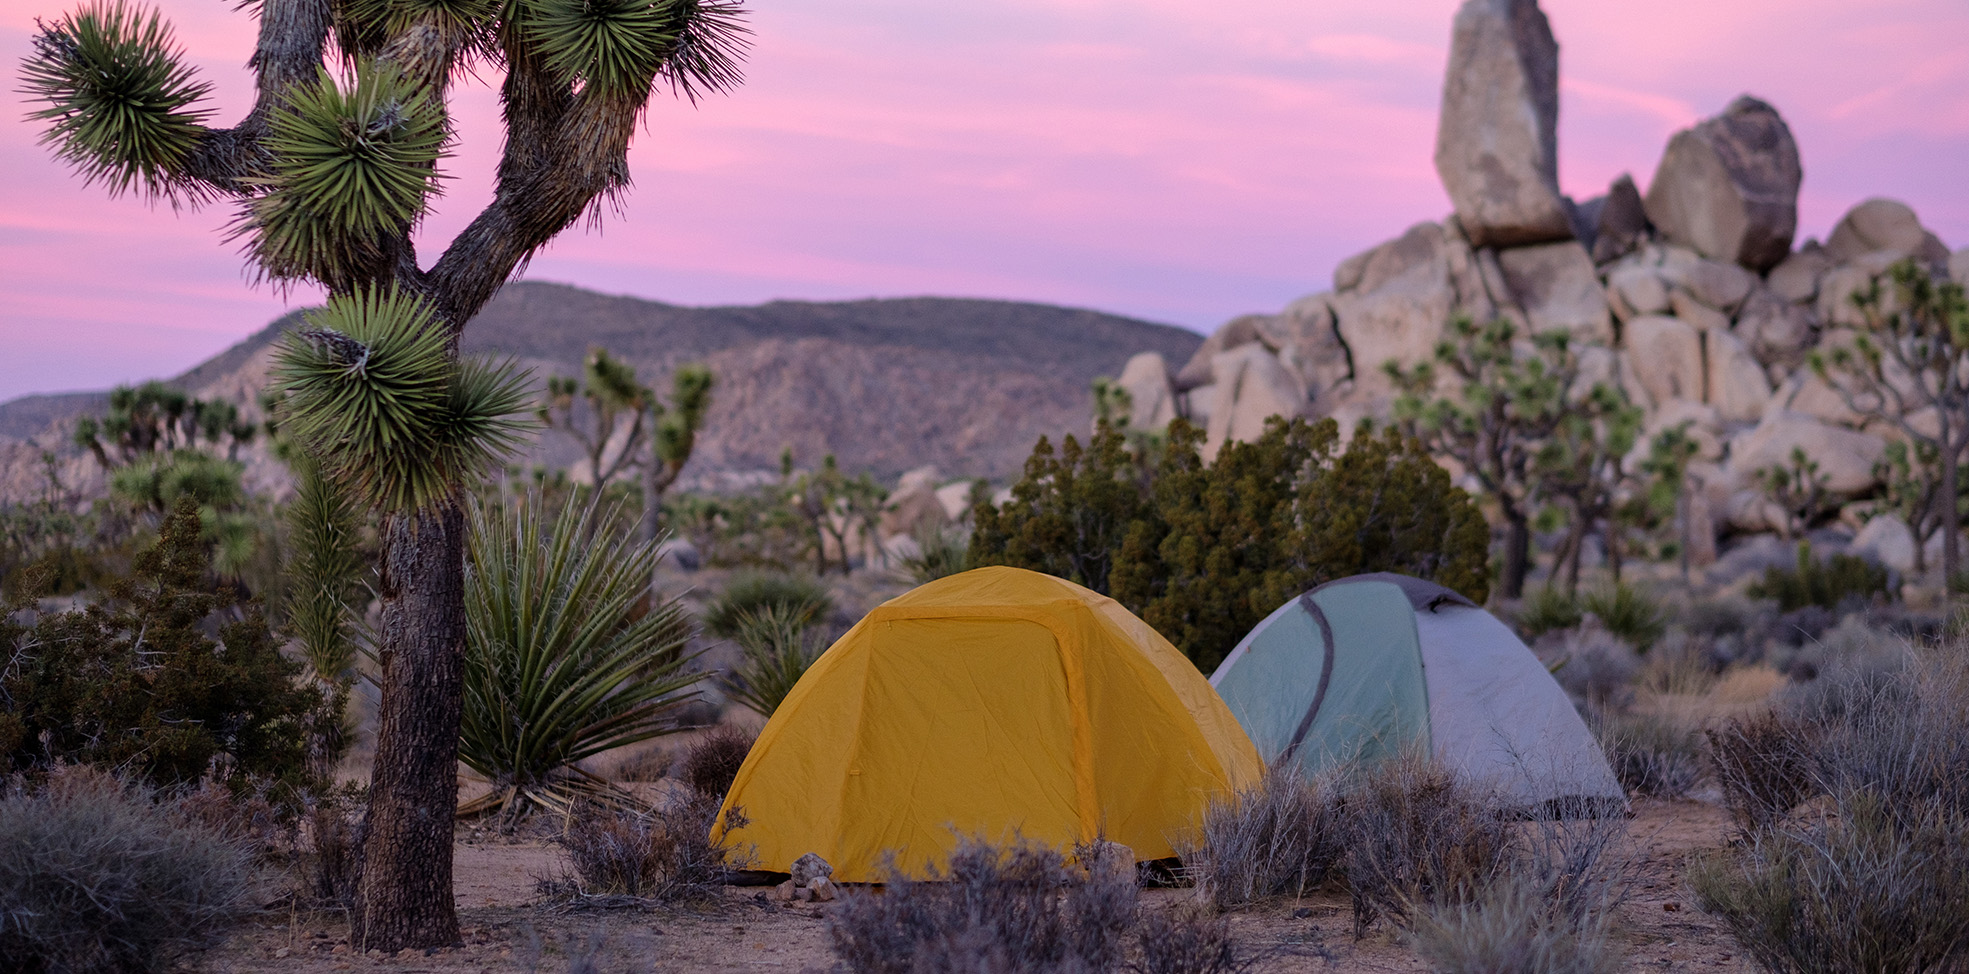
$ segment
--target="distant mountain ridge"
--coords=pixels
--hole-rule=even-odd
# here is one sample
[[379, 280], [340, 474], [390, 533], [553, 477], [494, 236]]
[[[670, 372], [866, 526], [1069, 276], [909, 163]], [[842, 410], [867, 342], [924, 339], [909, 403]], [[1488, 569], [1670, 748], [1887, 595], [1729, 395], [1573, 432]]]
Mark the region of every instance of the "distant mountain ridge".
[[[947, 476], [1014, 476], [1038, 436], [1083, 431], [1091, 424], [1090, 383], [1098, 376], [1116, 376], [1133, 353], [1150, 349], [1180, 363], [1202, 343], [1202, 336], [1180, 328], [1087, 310], [1009, 301], [923, 297], [829, 302], [777, 301], [755, 306], [686, 307], [538, 281], [509, 284], [465, 330], [465, 352], [511, 358], [543, 380], [550, 374], [577, 374], [588, 348], [599, 345], [635, 365], [644, 381], [665, 390], [669, 373], [681, 363], [705, 362], [717, 378], [712, 407], [689, 477], [773, 469], [787, 447], [804, 467], [833, 452], [845, 468], [889, 477], [922, 464], [936, 464]], [[290, 315], [170, 381], [196, 395], [252, 404], [264, 383], [273, 341], [295, 316]], [[0, 438], [40, 437], [42, 442], [76, 416], [104, 408], [104, 392], [27, 396], [0, 405]], [[565, 466], [576, 454], [566, 438], [547, 434], [525, 460]]]

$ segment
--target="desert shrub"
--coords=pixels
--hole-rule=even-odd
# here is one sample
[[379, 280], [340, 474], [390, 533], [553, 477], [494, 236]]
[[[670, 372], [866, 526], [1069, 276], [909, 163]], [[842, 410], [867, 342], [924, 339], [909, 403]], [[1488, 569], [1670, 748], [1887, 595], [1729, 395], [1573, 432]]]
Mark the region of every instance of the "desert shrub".
[[141, 786], [82, 769], [63, 769], [31, 790], [17, 777], [0, 798], [0, 954], [9, 970], [30, 974], [165, 972], [189, 954], [218, 943], [247, 910], [252, 854], [238, 838], [215, 832]]
[[718, 676], [719, 689], [730, 699], [765, 717], [772, 715], [824, 649], [811, 628], [811, 623], [797, 607], [766, 605], [740, 618], [736, 639], [742, 657], [732, 672]]
[[678, 777], [697, 794], [704, 797], [721, 799], [730, 789], [754, 742], [754, 735], [736, 727], [720, 726], [713, 729], [687, 747], [678, 765]]
[[687, 689], [699, 680], [682, 650], [690, 634], [689, 618], [677, 602], [654, 591], [651, 578], [659, 556], [655, 543], [640, 543], [572, 497], [549, 524], [538, 503], [511, 514], [474, 510], [467, 539], [465, 684], [459, 760], [494, 784], [490, 794], [459, 809], [465, 815], [502, 811], [511, 818], [540, 807], [565, 812], [574, 800], [613, 789], [576, 765], [582, 760], [676, 730], [675, 709], [694, 695]]
[[962, 533], [939, 526], [932, 526], [915, 534], [917, 551], [901, 559], [897, 569], [901, 577], [913, 585], [922, 585], [966, 570], [969, 557], [969, 542]]
[[1467, 900], [1440, 904], [1421, 911], [1414, 921], [1414, 940], [1418, 953], [1440, 974], [1611, 974], [1619, 968], [1620, 955], [1613, 942], [1610, 916], [1604, 910], [1576, 920], [1553, 908], [1548, 892], [1530, 877], [1519, 873], [1506, 873]]
[[251, 780], [280, 782], [284, 794], [297, 793], [312, 784], [304, 765], [303, 721], [322, 704], [320, 692], [294, 682], [301, 668], [285, 658], [257, 607], [213, 579], [209, 546], [202, 540], [199, 510], [188, 502], [164, 521], [157, 542], [137, 555], [129, 575], [112, 583], [104, 599], [79, 610], [36, 615], [25, 593], [0, 609], [0, 745], [0, 759], [9, 771], [37, 771], [67, 762], [128, 769], [159, 786], [189, 786], [213, 772], [239, 785]]
[[[650, 902], [674, 903], [714, 899], [732, 871], [751, 866], [750, 853], [711, 838], [722, 798], [694, 795], [668, 806], [639, 810], [601, 803], [585, 803], [577, 808], [557, 841], [567, 854], [572, 874], [547, 885], [549, 892], [592, 900], [617, 897]], [[742, 810], [735, 807], [725, 813], [720, 833], [746, 825]]]
[[1664, 798], [1679, 798], [1688, 794], [1701, 778], [1703, 764], [1701, 737], [1679, 722], [1658, 715], [1633, 714], [1601, 719], [1595, 729], [1610, 766], [1628, 794]]
[[1583, 614], [1579, 599], [1558, 586], [1549, 584], [1541, 588], [1527, 593], [1519, 604], [1515, 616], [1518, 631], [1527, 641], [1549, 632], [1571, 629], [1580, 624]]
[[1642, 665], [1638, 654], [1629, 642], [1615, 636], [1602, 627], [1590, 623], [1562, 632], [1557, 656], [1551, 663], [1554, 678], [1576, 702], [1586, 705], [1591, 711], [1603, 713], [1625, 705], [1633, 694], [1633, 683]]
[[1775, 823], [1817, 790], [1814, 761], [1818, 727], [1779, 711], [1746, 718], [1734, 718], [1706, 730], [1713, 777], [1723, 793], [1724, 804], [1741, 830], [1750, 831]]
[[1142, 918], [1136, 937], [1139, 959], [1131, 968], [1139, 974], [1241, 974], [1254, 968], [1258, 959], [1252, 952], [1241, 949], [1232, 934], [1227, 916], [1191, 906], [1180, 907], [1149, 913]]
[[1749, 587], [1746, 593], [1753, 598], [1767, 598], [1776, 600], [1781, 611], [1790, 612], [1809, 606], [1838, 610], [1850, 600], [1861, 602], [1888, 595], [1889, 573], [1885, 568], [1858, 556], [1837, 553], [1824, 560], [1814, 558], [1809, 542], [1800, 542], [1795, 567], [1789, 569], [1772, 566], [1766, 569], [1763, 578]]
[[1255, 442], [1228, 442], [1208, 464], [1201, 458], [1202, 431], [1178, 420], [1154, 456], [1131, 454], [1125, 433], [1104, 423], [1085, 449], [1070, 439], [1056, 457], [1049, 443], [1041, 441], [1007, 503], [978, 505], [969, 564], [1017, 566], [1058, 575], [1112, 596], [1160, 631], [1207, 673], [1276, 605], [1322, 582], [1365, 572], [1393, 571], [1431, 579], [1481, 602], [1488, 595], [1488, 526], [1476, 505], [1416, 441], [1391, 430], [1343, 439], [1334, 421], [1273, 420]]
[[318, 796], [306, 813], [304, 825], [309, 840], [305, 865], [305, 895], [318, 902], [346, 909], [353, 908], [362, 870], [363, 810], [366, 804], [366, 789], [350, 788]]
[[[1923, 652], [1912, 665], [1878, 686], [1856, 680], [1832, 696], [1837, 703], [1821, 710], [1810, 745], [1817, 783], [1834, 795], [1862, 793], [1879, 796], [1889, 816], [1928, 814], [1922, 810], [1931, 807], [1952, 815], [1969, 817], [1969, 663], [1960, 658], [1961, 646]], [[1793, 717], [1802, 723], [1810, 717]]]
[[1119, 968], [1138, 895], [1132, 871], [1070, 869], [1058, 851], [1023, 843], [1000, 848], [978, 840], [964, 840], [945, 867], [918, 881], [893, 870], [882, 893], [850, 892], [828, 920], [831, 948], [843, 968], [852, 974], [908, 974], [919, 971], [1003, 971], [1101, 974]]
[[810, 576], [762, 571], [746, 571], [736, 574], [705, 610], [702, 622], [707, 633], [726, 639], [738, 638], [745, 620], [771, 608], [789, 614], [804, 627], [822, 622], [833, 609], [832, 595], [824, 584]]
[[1750, 833], [1741, 845], [1697, 861], [1688, 876], [1703, 908], [1721, 917], [1744, 948], [1768, 970], [1780, 974], [1845, 974], [1849, 972], [1941, 972], [1961, 970], [1969, 959], [1969, 847], [1960, 842], [1969, 821], [1955, 811], [1924, 802], [1910, 821], [1907, 808], [1891, 815], [1888, 800], [1864, 791], [1841, 795], [1836, 815], [1814, 815], [1809, 822], [1788, 822]]
[[1353, 905], [1356, 937], [1363, 935], [1379, 917], [1406, 924], [1414, 910], [1464, 901], [1485, 885], [1515, 852], [1506, 808], [1492, 796], [1418, 755], [1404, 755], [1354, 772], [1343, 786], [1337, 810], [1340, 838], [1346, 849], [1346, 877]]
[[1666, 628], [1666, 618], [1661, 605], [1638, 588], [1624, 583], [1616, 583], [1608, 587], [1589, 591], [1580, 600], [1581, 609], [1598, 617], [1607, 631], [1626, 641], [1638, 651], [1645, 653], [1663, 634]]
[[1214, 801], [1206, 812], [1193, 849], [1185, 850], [1183, 861], [1203, 897], [1219, 910], [1266, 898], [1303, 896], [1327, 882], [1339, 869], [1345, 852], [1337, 826], [1333, 785], [1327, 781], [1307, 782], [1294, 766], [1269, 768], [1260, 783], [1224, 801]]

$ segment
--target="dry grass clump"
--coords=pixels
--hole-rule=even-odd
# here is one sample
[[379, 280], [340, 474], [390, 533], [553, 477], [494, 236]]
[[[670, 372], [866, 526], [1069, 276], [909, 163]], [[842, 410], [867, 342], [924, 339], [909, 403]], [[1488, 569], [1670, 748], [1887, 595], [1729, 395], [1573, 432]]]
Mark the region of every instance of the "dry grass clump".
[[1658, 713], [1635, 713], [1606, 718], [1598, 722], [1596, 732], [1611, 767], [1622, 786], [1629, 794], [1663, 798], [1679, 798], [1688, 794], [1700, 780], [1703, 768], [1700, 736], [1676, 718]]
[[1597, 911], [1577, 920], [1552, 907], [1548, 892], [1526, 874], [1508, 873], [1478, 891], [1472, 898], [1423, 910], [1414, 920], [1415, 948], [1433, 969], [1444, 974], [1609, 974], [1618, 969], [1620, 957], [1612, 941], [1610, 911]]
[[1415, 910], [1463, 900], [1485, 885], [1515, 850], [1507, 812], [1497, 799], [1420, 756], [1409, 755], [1388, 760], [1352, 774], [1343, 784], [1336, 811], [1340, 841], [1346, 849], [1345, 875], [1353, 903], [1355, 933], [1358, 938], [1381, 916], [1403, 925]]
[[[1745, 834], [1739, 846], [1700, 861], [1689, 877], [1705, 909], [1720, 915], [1751, 954], [1772, 972], [1949, 971], [1969, 970], [1969, 848], [1960, 839], [1969, 829], [1969, 664], [1954, 645], [1922, 654], [1883, 681], [1875, 674], [1785, 701], [1771, 718], [1733, 730], [1717, 749], [1719, 770], [1734, 760], [1738, 782], [1731, 800]], [[1798, 807], [1804, 797], [1825, 799]]]
[[1235, 939], [1225, 916], [1193, 905], [1149, 913], [1142, 918], [1136, 937], [1139, 958], [1131, 967], [1140, 974], [1242, 974], [1255, 968], [1260, 956], [1241, 947]]
[[733, 783], [755, 740], [755, 735], [737, 727], [721, 725], [711, 730], [687, 747], [677, 766], [678, 777], [697, 794], [710, 799], [721, 800]]
[[188, 955], [218, 943], [247, 910], [252, 857], [248, 842], [210, 828], [192, 814], [136, 785], [85, 769], [58, 770], [35, 788], [16, 778], [0, 797], [0, 954], [9, 969], [27, 974], [82, 972], [160, 972], [172, 968]]
[[1101, 974], [1121, 967], [1126, 934], [1134, 919], [1138, 891], [1131, 870], [1070, 868], [1058, 851], [1022, 842], [1001, 848], [979, 840], [964, 840], [943, 868], [918, 881], [892, 869], [884, 890], [851, 892], [829, 918], [831, 947], [843, 970], [856, 974], [907, 974], [936, 971]]
[[1270, 767], [1259, 784], [1224, 801], [1214, 801], [1206, 813], [1194, 847], [1184, 851], [1184, 865], [1206, 901], [1219, 910], [1272, 897], [1300, 897], [1328, 882], [1340, 867], [1345, 851], [1338, 829], [1335, 787], [1327, 780], [1307, 782], [1296, 767]]
[[[674, 903], [715, 899], [733, 871], [749, 867], [750, 854], [709, 838], [722, 798], [699, 795], [660, 809], [634, 810], [596, 803], [580, 806], [557, 841], [567, 853], [573, 874], [543, 885], [544, 892], [608, 906], [613, 901]], [[744, 827], [743, 811], [735, 807], [725, 814], [724, 825], [730, 830]]]

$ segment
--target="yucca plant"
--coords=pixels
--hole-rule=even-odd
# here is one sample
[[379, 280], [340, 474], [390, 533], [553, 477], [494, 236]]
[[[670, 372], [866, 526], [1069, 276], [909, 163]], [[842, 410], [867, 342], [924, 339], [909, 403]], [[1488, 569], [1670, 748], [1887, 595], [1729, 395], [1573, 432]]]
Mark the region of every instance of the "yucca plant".
[[684, 649], [692, 626], [682, 606], [651, 589], [658, 547], [629, 540], [627, 526], [571, 498], [550, 521], [535, 503], [513, 512], [479, 509], [471, 516], [466, 591], [467, 652], [459, 760], [494, 785], [491, 794], [460, 807], [459, 815], [501, 814], [508, 822], [539, 808], [567, 814], [579, 800], [609, 800], [622, 795], [611, 783], [580, 768], [579, 761], [677, 730], [676, 708], [697, 695], [690, 689], [700, 678]]
[[[464, 488], [476, 461], [500, 447], [500, 431], [486, 426], [507, 387], [498, 371], [456, 364], [460, 333], [507, 280], [546, 244], [585, 216], [593, 219], [629, 185], [628, 145], [653, 93], [663, 86], [692, 100], [736, 85], [745, 42], [742, 0], [257, 0], [237, 7], [261, 23], [249, 67], [255, 74], [254, 103], [234, 128], [208, 127], [207, 84], [197, 79], [158, 14], [123, 0], [87, 0], [76, 13], [41, 23], [23, 67], [23, 90], [55, 156], [115, 195], [131, 191], [176, 205], [226, 201], [238, 208], [234, 230], [261, 279], [320, 283], [345, 308], [367, 301], [379, 331], [369, 337], [317, 322], [310, 366], [320, 399], [308, 452], [361, 500], [386, 512], [379, 525], [381, 709], [352, 942], [364, 950], [443, 946], [459, 939], [450, 868], [450, 820], [456, 801], [453, 754], [463, 675]], [[499, 76], [504, 141], [489, 204], [432, 260], [422, 261], [412, 238], [441, 182], [454, 128], [449, 112], [450, 82], [468, 74]], [[413, 368], [409, 387], [370, 381], [382, 367], [375, 355], [389, 348], [447, 365]]]
[[741, 651], [741, 662], [732, 672], [719, 677], [719, 686], [726, 696], [768, 719], [824, 649], [812, 633], [813, 618], [801, 605], [766, 603], [739, 617], [735, 639]]

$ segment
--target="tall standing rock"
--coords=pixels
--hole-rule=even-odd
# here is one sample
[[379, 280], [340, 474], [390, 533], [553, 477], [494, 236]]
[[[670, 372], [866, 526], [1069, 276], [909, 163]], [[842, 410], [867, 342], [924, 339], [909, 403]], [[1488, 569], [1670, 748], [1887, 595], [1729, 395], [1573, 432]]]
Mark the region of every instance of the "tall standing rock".
[[1557, 182], [1558, 47], [1547, 20], [1534, 0], [1466, 0], [1455, 17], [1434, 162], [1472, 246], [1505, 247], [1570, 239], [1574, 235]]
[[1734, 262], [1762, 273], [1787, 256], [1797, 225], [1797, 200], [1802, 174], [1797, 146], [1786, 123], [1771, 105], [1748, 95], [1737, 98], [1722, 114], [1676, 134], [1669, 143], [1645, 199], [1646, 216], [1668, 240], [1689, 246], [1709, 258]]

